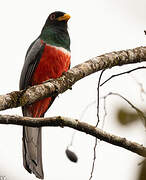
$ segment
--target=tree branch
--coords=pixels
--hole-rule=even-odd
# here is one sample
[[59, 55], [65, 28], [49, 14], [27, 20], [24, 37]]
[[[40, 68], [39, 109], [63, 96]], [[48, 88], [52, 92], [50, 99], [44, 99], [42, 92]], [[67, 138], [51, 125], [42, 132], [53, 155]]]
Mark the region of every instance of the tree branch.
[[141, 156], [146, 157], [146, 147], [135, 142], [130, 141], [125, 138], [113, 135], [102, 130], [96, 127], [91, 125], [84, 122], [81, 122], [76, 119], [65, 117], [58, 116], [54, 117], [42, 118], [36, 118], [26, 117], [16, 116], [4, 115], [0, 115], [0, 124], [10, 124], [28, 126], [34, 127], [51, 126], [59, 126], [63, 128], [64, 127], [69, 127], [85, 133], [104, 141], [117, 146], [122, 147], [132, 152], [136, 153]]
[[85, 77], [91, 74], [107, 68], [110, 68], [116, 66], [120, 66], [125, 64], [136, 63], [144, 61], [146, 61], [146, 47], [138, 47], [138, 48], [109, 53], [99, 56], [98, 56], [87, 61], [74, 67], [67, 72], [63, 74], [60, 78], [46, 82], [43, 84], [31, 87], [25, 90], [21, 91], [15, 91], [5, 95], [1, 95], [0, 98], [0, 110], [4, 110], [10, 108], [18, 107], [19, 106], [23, 106], [27, 104], [30, 104], [41, 99], [62, 93], [71, 88], [76, 82]]

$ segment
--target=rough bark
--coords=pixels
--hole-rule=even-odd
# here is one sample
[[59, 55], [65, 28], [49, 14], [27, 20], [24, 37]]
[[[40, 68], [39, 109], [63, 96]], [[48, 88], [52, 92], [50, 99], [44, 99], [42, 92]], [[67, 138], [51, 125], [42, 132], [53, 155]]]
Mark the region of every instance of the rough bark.
[[58, 116], [54, 117], [42, 118], [36, 118], [26, 117], [16, 116], [4, 115], [0, 115], [0, 124], [7, 124], [22, 125], [34, 127], [51, 126], [59, 126], [63, 128], [64, 127], [70, 127], [77, 130], [85, 133], [104, 141], [114, 145], [119, 146], [128, 150], [132, 152], [136, 153], [141, 156], [146, 157], [146, 147], [135, 142], [130, 141], [125, 138], [113, 135], [102, 130], [94, 126], [88, 124], [84, 122], [80, 122], [79, 120], [71, 118]]
[[[146, 61], [146, 47], [138, 47], [138, 48], [109, 53], [93, 58], [85, 62], [74, 67], [67, 72], [63, 74], [60, 78], [53, 80], [53, 79], [36, 86], [30, 87], [28, 89], [21, 91], [14, 91], [5, 95], [0, 95], [0, 110], [3, 110], [20, 106], [24, 106], [26, 104], [30, 104], [43, 98], [62, 93], [71, 88], [76, 82], [85, 77], [91, 74], [99, 71], [104, 69], [111, 68], [115, 66], [120, 66], [125, 64], [136, 63]], [[45, 118], [41, 118], [35, 119], [26, 117], [14, 116], [4, 115], [0, 115], [0, 124], [10, 124], [30, 126], [34, 127], [47, 126], [60, 126], [62, 127], [67, 126], [86, 133], [99, 139], [105, 141], [114, 145], [119, 146], [138, 154], [146, 158], [146, 148], [139, 144], [134, 142], [129, 141], [124, 138], [119, 137], [105, 132], [100, 129], [86, 123], [78, 121], [79, 120], [58, 116], [60, 117]]]
[[98, 56], [87, 61], [74, 67], [67, 72], [63, 74], [60, 78], [46, 82], [43, 84], [31, 87], [23, 91], [18, 91], [12, 92], [8, 94], [0, 96], [0, 110], [3, 110], [20, 106], [24, 106], [26, 104], [30, 104], [45, 97], [48, 97], [57, 94], [65, 92], [65, 91], [73, 86], [76, 82], [85, 77], [93, 73], [100, 71], [100, 70], [110, 68], [116, 66], [120, 66], [125, 64], [136, 63], [144, 61], [146, 61], [146, 47], [138, 47], [138, 48], [109, 53], [99, 56]]

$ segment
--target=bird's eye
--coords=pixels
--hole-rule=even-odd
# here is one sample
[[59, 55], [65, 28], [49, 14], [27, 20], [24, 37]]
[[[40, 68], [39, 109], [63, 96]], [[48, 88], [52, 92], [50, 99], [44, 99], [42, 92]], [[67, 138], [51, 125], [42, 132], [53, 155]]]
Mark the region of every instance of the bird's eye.
[[55, 18], [55, 14], [51, 14], [50, 16], [50, 20], [54, 20]]

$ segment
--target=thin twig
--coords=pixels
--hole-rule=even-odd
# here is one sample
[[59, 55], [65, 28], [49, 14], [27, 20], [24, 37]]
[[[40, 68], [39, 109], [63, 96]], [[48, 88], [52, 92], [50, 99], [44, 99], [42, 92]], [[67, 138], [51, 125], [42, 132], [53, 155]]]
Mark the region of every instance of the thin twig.
[[80, 116], [80, 118], [81, 122], [87, 110], [96, 103], [96, 100], [93, 101], [85, 106], [85, 107], [82, 112]]
[[103, 106], [104, 110], [104, 114], [103, 118], [102, 125], [101, 129], [103, 130], [105, 122], [105, 119], [107, 115], [106, 102], [106, 98], [102, 97], [104, 98], [104, 106], [103, 104], [104, 108]]
[[[95, 99], [94, 101], [93, 101], [87, 105], [86, 106], [83, 110], [79, 118], [82, 122], [84, 116], [86, 112], [92, 105], [96, 103]], [[71, 141], [69, 146], [72, 146], [74, 141], [75, 136], [77, 132], [77, 131], [74, 130], [73, 134], [72, 135]]]
[[135, 77], [131, 75], [131, 76], [139, 87], [140, 89], [140, 97], [142, 101], [144, 101], [144, 97], [143, 99], [142, 94], [145, 94], [146, 96], [146, 91], [145, 91], [142, 83], [138, 81]]
[[144, 121], [144, 126], [146, 122], [146, 117], [144, 113], [138, 108], [134, 105], [127, 99], [121, 95], [117, 93], [111, 92], [109, 93], [105, 96], [102, 98], [106, 98], [111, 95], [115, 95], [118, 96], [124, 100], [135, 110], [142, 121]]
[[[99, 108], [100, 102], [99, 101], [100, 97], [99, 99], [100, 93], [100, 89], [99, 91], [100, 86], [101, 78], [105, 70], [102, 70], [99, 77], [97, 91], [97, 122], [96, 127], [98, 126], [100, 119], [99, 112]], [[96, 151], [97, 143], [98, 139], [96, 138], [95, 137], [94, 151], [94, 155], [93, 159], [91, 172], [89, 180], [91, 180], [93, 175], [94, 169], [96, 158]]]
[[99, 109], [100, 101], [99, 103], [100, 95], [100, 89], [99, 91], [100, 87], [101, 78], [105, 70], [106, 69], [102, 70], [100, 76], [99, 77], [97, 91], [97, 118], [98, 118], [97, 122], [96, 127], [98, 126], [100, 120], [99, 113]]
[[113, 78], [118, 76], [122, 75], [133, 72], [134, 71], [141, 69], [145, 69], [146, 67], [144, 66], [140, 67], [138, 67], [130, 70], [128, 71], [123, 72], [121, 73], [115, 74], [110, 77], [102, 83], [101, 84], [100, 86], [102, 86], [107, 82]]

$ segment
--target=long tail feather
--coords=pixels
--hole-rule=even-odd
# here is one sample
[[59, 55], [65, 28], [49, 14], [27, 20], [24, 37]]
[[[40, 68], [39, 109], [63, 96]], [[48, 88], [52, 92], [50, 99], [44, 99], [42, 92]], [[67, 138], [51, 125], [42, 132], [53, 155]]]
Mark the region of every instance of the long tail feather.
[[36, 177], [42, 179], [44, 178], [44, 176], [42, 164], [42, 152], [41, 135], [41, 128], [23, 127], [23, 164], [26, 170], [30, 173], [36, 174], [35, 175]]

